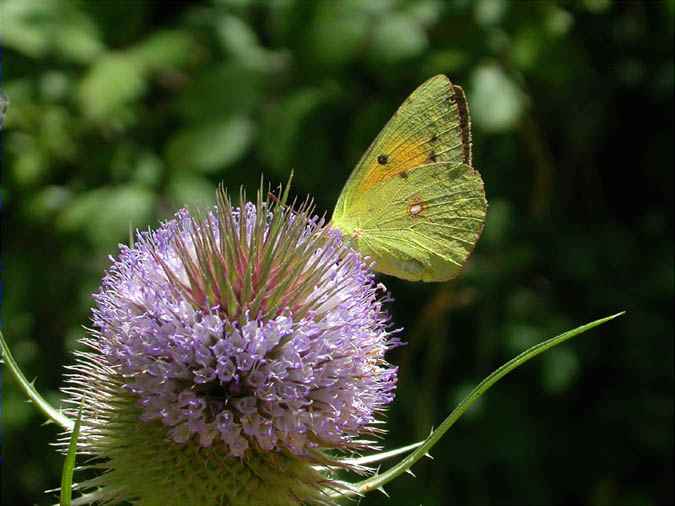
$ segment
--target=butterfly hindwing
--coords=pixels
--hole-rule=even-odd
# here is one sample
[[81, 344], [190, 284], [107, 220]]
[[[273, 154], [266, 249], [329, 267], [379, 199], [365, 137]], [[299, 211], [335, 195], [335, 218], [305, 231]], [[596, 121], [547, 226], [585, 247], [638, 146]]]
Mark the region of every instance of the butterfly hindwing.
[[420, 166], [405, 177], [399, 177], [378, 183], [377, 191], [371, 192], [369, 200], [362, 200], [354, 210], [355, 214], [360, 217], [356, 222], [353, 236], [356, 247], [364, 254], [374, 259], [377, 271], [410, 280], [437, 281], [450, 279], [458, 273], [473, 249], [482, 230], [487, 207], [481, 178], [477, 171], [463, 163], [452, 166], [446, 162]]

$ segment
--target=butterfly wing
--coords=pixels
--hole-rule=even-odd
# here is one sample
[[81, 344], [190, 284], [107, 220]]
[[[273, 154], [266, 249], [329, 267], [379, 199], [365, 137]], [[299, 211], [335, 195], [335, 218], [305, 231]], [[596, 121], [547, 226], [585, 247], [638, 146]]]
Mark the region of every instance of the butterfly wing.
[[355, 246], [361, 253], [372, 258], [378, 271], [412, 281], [442, 281], [450, 279], [458, 274], [474, 247], [482, 230], [487, 207], [482, 181], [477, 171], [463, 163], [452, 165], [446, 162], [419, 166], [406, 177], [399, 177], [381, 181], [369, 194], [369, 198], [358, 200], [353, 211], [355, 218], [350, 221], [347, 233], [351, 236]]
[[364, 195], [378, 183], [386, 179], [410, 170], [418, 166], [436, 162], [465, 163], [471, 166], [471, 145], [469, 113], [463, 90], [459, 87], [452, 84], [446, 76], [438, 75], [431, 78], [418, 87], [404, 102], [372, 143], [356, 166], [346, 184], [336, 206], [337, 215], [349, 209], [353, 201]]
[[471, 166], [471, 145], [468, 108], [462, 91], [444, 76], [436, 76], [423, 84], [406, 100], [368, 149], [351, 175], [334, 211], [332, 224], [350, 238], [361, 253], [375, 259], [375, 270], [409, 280], [444, 281], [456, 275], [471, 252], [481, 232], [487, 207], [481, 177]]

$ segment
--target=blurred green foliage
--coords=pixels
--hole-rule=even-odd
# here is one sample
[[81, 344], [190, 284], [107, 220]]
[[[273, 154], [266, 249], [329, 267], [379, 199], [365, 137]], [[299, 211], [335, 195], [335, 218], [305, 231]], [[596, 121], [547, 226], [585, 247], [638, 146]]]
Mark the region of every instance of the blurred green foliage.
[[[415, 466], [416, 478], [400, 478], [389, 489], [392, 499], [373, 494], [362, 505], [530, 504], [647, 505], [672, 504], [673, 440], [673, 1], [657, 2], [509, 2], [502, 0], [216, 0], [209, 2], [94, 2], [59, 0], [0, 0], [0, 40], [4, 49], [2, 87], [11, 102], [3, 135], [4, 270], [3, 327], [19, 362], [47, 396], [58, 404], [60, 379], [88, 319], [92, 293], [118, 243], [128, 239], [129, 226], [154, 226], [180, 206], [203, 207], [213, 203], [216, 184], [257, 186], [261, 173], [275, 185], [295, 169], [297, 195], [314, 195], [319, 210], [329, 212], [354, 163], [405, 96], [430, 75], [445, 73], [467, 89], [473, 116], [475, 164], [484, 177], [491, 206], [483, 238], [461, 278], [443, 285], [412, 284], [385, 279], [396, 300], [390, 308], [409, 345], [392, 353], [391, 360], [401, 366], [399, 396], [389, 413], [387, 448], [422, 438], [480, 378], [506, 359], [539, 340], [596, 317], [627, 309], [629, 315], [537, 360], [489, 394], [439, 445], [433, 460]], [[62, 458], [47, 446], [57, 435], [5, 377], [3, 502], [13, 505], [54, 503], [42, 490], [57, 487]]]

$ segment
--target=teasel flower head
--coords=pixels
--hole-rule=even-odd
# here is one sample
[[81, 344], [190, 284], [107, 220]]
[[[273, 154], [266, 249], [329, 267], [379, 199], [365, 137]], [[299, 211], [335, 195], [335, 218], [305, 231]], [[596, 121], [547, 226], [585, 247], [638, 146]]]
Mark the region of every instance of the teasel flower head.
[[215, 208], [201, 216], [182, 210], [155, 231], [139, 232], [133, 245], [122, 246], [94, 297], [93, 328], [84, 342], [90, 349], [78, 354], [65, 388], [74, 411], [83, 405], [78, 452], [94, 456], [89, 465], [100, 472], [80, 483], [80, 503], [114, 504], [124, 500], [139, 505], [266, 505], [331, 504], [349, 485], [334, 478], [333, 471], [348, 465], [338, 457], [375, 448], [382, 411], [394, 398], [397, 370], [385, 361], [385, 352], [399, 343], [382, 305], [387, 296], [382, 286], [377, 284], [368, 262], [342, 240], [342, 236], [314, 214], [311, 202], [287, 206], [288, 189], [266, 199], [261, 186], [255, 203], [247, 202], [243, 192], [236, 207], [221, 187]]

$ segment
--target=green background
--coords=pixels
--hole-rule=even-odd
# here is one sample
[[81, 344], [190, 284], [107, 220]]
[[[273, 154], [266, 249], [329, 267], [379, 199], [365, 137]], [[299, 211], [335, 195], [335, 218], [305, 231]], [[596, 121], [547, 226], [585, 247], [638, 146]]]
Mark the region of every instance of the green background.
[[[375, 492], [360, 505], [672, 505], [673, 441], [673, 1], [614, 3], [604, 0], [556, 2], [343, 0], [239, 0], [186, 3], [1, 0], [0, 37], [3, 48], [2, 88], [11, 102], [3, 134], [3, 328], [20, 364], [47, 397], [58, 404], [60, 379], [88, 323], [91, 295], [119, 242], [127, 240], [129, 225], [154, 227], [180, 206], [210, 206], [217, 184], [257, 186], [261, 173], [275, 185], [295, 170], [295, 193], [314, 196], [320, 211], [330, 212], [354, 163], [403, 99], [426, 78], [443, 72], [467, 90], [473, 121], [475, 165], [483, 175], [490, 205], [485, 233], [461, 278], [445, 284], [413, 284], [383, 278], [396, 300], [389, 307], [409, 344], [389, 356], [400, 368], [399, 394], [388, 415], [387, 449], [419, 439], [437, 425], [467, 390], [498, 365], [535, 342], [592, 319], [626, 309], [625, 316], [535, 360], [489, 393], [435, 448], [434, 456], [388, 487], [391, 500]], [[57, 437], [5, 374], [3, 394], [3, 505], [53, 504], [43, 490], [57, 487], [62, 459], [49, 445]]]

